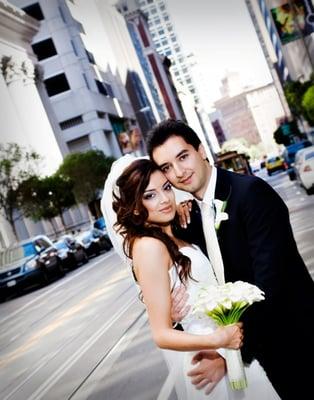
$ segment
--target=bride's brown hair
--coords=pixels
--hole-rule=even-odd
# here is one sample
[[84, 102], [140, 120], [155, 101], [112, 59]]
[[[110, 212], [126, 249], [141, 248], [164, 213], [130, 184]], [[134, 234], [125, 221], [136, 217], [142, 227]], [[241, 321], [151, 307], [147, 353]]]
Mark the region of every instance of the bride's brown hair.
[[191, 262], [189, 258], [181, 253], [177, 245], [167, 234], [163, 232], [159, 225], [147, 225], [148, 212], [143, 204], [143, 194], [149, 183], [152, 173], [160, 169], [152, 161], [145, 159], [141, 159], [133, 162], [119, 177], [116, 184], [119, 189], [119, 195], [114, 193], [113, 208], [117, 216], [117, 221], [115, 224], [116, 229], [123, 237], [123, 249], [126, 256], [132, 259], [132, 251], [135, 239], [148, 236], [160, 240], [166, 247], [178, 273], [179, 278], [182, 283], [186, 283], [189, 276], [191, 279]]

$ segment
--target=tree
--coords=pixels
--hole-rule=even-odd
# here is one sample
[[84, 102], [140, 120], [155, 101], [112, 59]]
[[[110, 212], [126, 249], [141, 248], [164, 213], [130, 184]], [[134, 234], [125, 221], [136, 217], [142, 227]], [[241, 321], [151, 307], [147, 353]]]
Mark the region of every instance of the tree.
[[285, 84], [284, 89], [284, 93], [292, 113], [296, 118], [300, 119], [305, 118], [310, 124], [313, 123], [313, 118], [311, 112], [312, 108], [308, 103], [312, 102], [311, 98], [311, 94], [308, 94], [306, 102], [304, 104], [304, 97], [307, 92], [312, 93], [314, 85], [314, 74], [312, 74], [309, 80], [304, 82], [296, 81], [290, 81]]
[[15, 224], [16, 220], [21, 217], [16, 212], [20, 205], [19, 203], [18, 188], [22, 182], [32, 176], [36, 175], [34, 171], [40, 158], [38, 154], [33, 151], [27, 151], [21, 147], [16, 143], [11, 143], [1, 144], [0, 142], [0, 210], [2, 214], [9, 223], [16, 238], [18, 240]]
[[302, 106], [305, 112], [306, 118], [311, 125], [314, 125], [314, 85], [311, 85], [304, 94], [302, 101]]
[[20, 185], [19, 192], [21, 206], [25, 215], [36, 221], [43, 219], [49, 220], [54, 230], [55, 228], [52, 221], [54, 217], [60, 216], [64, 229], [66, 224], [63, 218], [63, 213], [75, 204], [75, 198], [73, 192], [73, 183], [67, 179], [55, 174], [44, 178], [31, 177]]
[[[73, 192], [77, 202], [89, 205], [92, 203], [97, 204], [106, 179], [112, 164], [115, 159], [111, 157], [107, 157], [101, 150], [89, 150], [83, 153], [72, 153], [67, 155], [58, 170], [57, 174], [69, 180], [73, 183]], [[97, 216], [102, 216], [98, 206], [97, 205]]]

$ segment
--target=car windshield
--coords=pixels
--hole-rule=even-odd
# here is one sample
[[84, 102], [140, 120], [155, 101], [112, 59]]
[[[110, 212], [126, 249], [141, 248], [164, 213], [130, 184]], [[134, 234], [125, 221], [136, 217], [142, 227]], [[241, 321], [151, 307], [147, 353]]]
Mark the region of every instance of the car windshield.
[[67, 249], [67, 246], [65, 242], [61, 241], [57, 242], [54, 243], [54, 244], [56, 248], [60, 250], [63, 249]]
[[311, 152], [306, 154], [305, 156], [305, 160], [308, 160], [314, 158], [314, 151]]
[[271, 163], [278, 161], [279, 159], [279, 157], [276, 157], [268, 159], [268, 161], [266, 162]]
[[33, 247], [33, 251], [31, 251], [31, 247], [29, 246], [19, 246], [19, 247], [4, 249], [4, 250], [0, 252], [0, 268], [12, 264], [29, 256], [37, 254], [34, 248]]
[[81, 241], [85, 244], [88, 244], [91, 240], [92, 242], [92, 236], [91, 232], [88, 231], [88, 232], [83, 233], [78, 236], [77, 235], [77, 240]]

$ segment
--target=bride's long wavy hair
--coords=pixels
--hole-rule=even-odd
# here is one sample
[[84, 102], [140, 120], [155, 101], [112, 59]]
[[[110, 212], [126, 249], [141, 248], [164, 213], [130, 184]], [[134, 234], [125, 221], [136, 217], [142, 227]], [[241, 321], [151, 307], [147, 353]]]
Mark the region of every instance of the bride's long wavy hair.
[[113, 193], [113, 208], [117, 216], [117, 221], [115, 225], [116, 230], [123, 236], [123, 249], [126, 256], [132, 259], [132, 252], [134, 243], [137, 238], [149, 236], [160, 240], [166, 247], [173, 263], [177, 270], [180, 281], [185, 284], [188, 278], [191, 278], [191, 262], [189, 258], [181, 253], [177, 245], [167, 234], [163, 232], [161, 226], [149, 224], [147, 224], [148, 212], [143, 204], [143, 195], [149, 183], [152, 173], [160, 169], [152, 161], [145, 159], [141, 159], [135, 161], [127, 167], [117, 180], [116, 184], [119, 190], [119, 194]]

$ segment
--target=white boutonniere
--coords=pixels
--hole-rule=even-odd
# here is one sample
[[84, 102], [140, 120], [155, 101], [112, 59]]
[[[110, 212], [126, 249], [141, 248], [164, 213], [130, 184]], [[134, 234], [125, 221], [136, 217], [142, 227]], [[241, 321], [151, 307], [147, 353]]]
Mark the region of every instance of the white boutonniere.
[[229, 216], [228, 215], [225, 211], [227, 204], [227, 200], [223, 201], [218, 199], [214, 199], [213, 201], [215, 213], [215, 228], [217, 232], [220, 227], [221, 222], [224, 221], [228, 220]]

